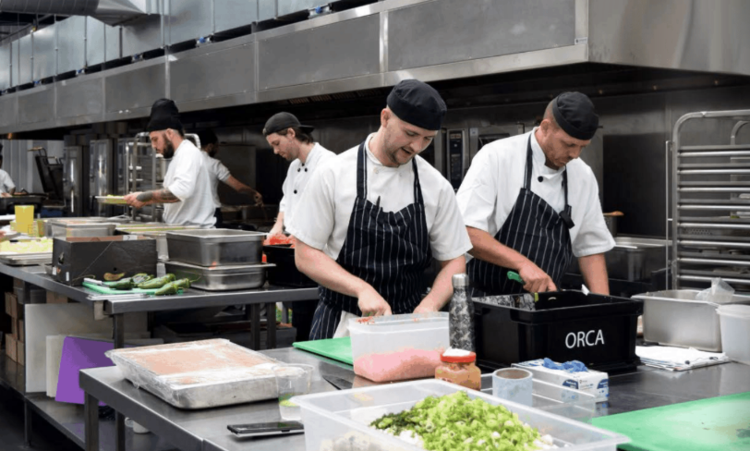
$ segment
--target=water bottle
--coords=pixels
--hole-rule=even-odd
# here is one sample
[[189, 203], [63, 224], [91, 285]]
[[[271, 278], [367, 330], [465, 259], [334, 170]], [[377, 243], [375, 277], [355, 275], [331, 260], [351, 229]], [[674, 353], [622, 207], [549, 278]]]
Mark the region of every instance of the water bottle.
[[467, 274], [456, 274], [452, 276], [452, 281], [454, 292], [450, 304], [449, 322], [450, 344], [451, 348], [469, 351], [475, 351], [474, 314], [474, 307], [468, 292], [469, 286], [469, 279]]

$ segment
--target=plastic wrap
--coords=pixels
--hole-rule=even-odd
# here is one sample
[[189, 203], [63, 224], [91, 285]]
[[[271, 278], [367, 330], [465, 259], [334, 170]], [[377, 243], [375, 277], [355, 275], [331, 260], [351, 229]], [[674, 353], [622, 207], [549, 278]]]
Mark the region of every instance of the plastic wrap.
[[119, 367], [125, 377], [137, 387], [143, 388], [176, 407], [187, 409], [198, 409], [278, 398], [278, 393], [275, 378], [272, 368], [281, 362], [223, 339], [210, 339], [201, 341], [107, 351], [106, 355]]

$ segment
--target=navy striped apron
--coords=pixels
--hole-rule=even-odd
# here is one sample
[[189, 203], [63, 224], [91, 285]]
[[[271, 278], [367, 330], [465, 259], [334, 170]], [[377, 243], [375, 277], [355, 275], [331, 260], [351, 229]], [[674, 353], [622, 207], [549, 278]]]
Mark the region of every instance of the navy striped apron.
[[[530, 260], [546, 273], [558, 287], [564, 272], [574, 257], [568, 229], [574, 226], [571, 216], [571, 208], [568, 202], [567, 169], [563, 172], [563, 185], [565, 196], [565, 210], [559, 214], [545, 201], [530, 190], [533, 164], [532, 151], [529, 137], [527, 152], [524, 185], [509, 216], [495, 238], [501, 243], [515, 250]], [[474, 258], [466, 266], [473, 287], [489, 295], [508, 294], [515, 294], [524, 292], [522, 285], [507, 278], [508, 269]]]
[[[412, 313], [421, 301], [421, 278], [424, 271], [431, 263], [431, 248], [416, 160], [411, 160], [414, 176], [414, 203], [397, 212], [384, 212], [380, 207], [380, 197], [375, 205], [367, 199], [367, 157], [364, 141], [358, 148], [357, 171], [357, 195], [350, 219], [346, 239], [336, 261], [347, 271], [369, 283], [389, 304], [393, 314]], [[310, 340], [330, 338], [334, 335], [343, 311], [362, 316], [357, 299], [320, 286], [319, 291], [319, 302], [314, 316], [310, 334]]]

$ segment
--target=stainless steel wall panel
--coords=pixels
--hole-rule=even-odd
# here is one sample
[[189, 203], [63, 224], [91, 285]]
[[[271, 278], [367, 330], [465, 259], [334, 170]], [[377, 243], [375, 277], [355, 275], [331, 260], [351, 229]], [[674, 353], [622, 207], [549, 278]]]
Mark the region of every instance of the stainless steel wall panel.
[[526, 0], [522, 2], [511, 0], [438, 0], [388, 11], [388, 69], [393, 71], [448, 63], [573, 45], [575, 40], [575, 0]]
[[170, 71], [171, 77], [171, 98], [179, 103], [249, 92], [253, 94], [255, 81], [254, 60], [254, 43], [249, 43], [223, 50], [180, 59], [171, 63]]
[[215, 28], [214, 32], [217, 33], [248, 25], [258, 21], [258, 0], [214, 0], [214, 16]]
[[17, 123], [17, 94], [12, 94], [8, 95], [0, 96], [0, 127], [10, 127]]
[[379, 37], [380, 23], [378, 14], [340, 22], [295, 33], [291, 33], [259, 41], [259, 86], [261, 90], [372, 74], [379, 72]]
[[105, 50], [105, 61], [110, 61], [118, 59], [122, 57], [121, 44], [121, 27], [114, 27], [106, 25], [105, 30], [106, 45]]
[[18, 85], [30, 83], [33, 81], [33, 39], [32, 35], [28, 35], [19, 39], [19, 76]]
[[258, 0], [258, 20], [261, 21], [272, 19], [277, 16], [277, 5], [276, 0]]
[[315, 7], [330, 4], [331, 0], [277, 0], [278, 8], [277, 16], [283, 16], [311, 9]]
[[169, 45], [197, 39], [200, 37], [210, 36], [213, 32], [212, 16], [213, 12], [213, 0], [169, 0], [168, 16], [165, 16], [165, 25], [166, 41]]
[[19, 86], [20, 60], [20, 45], [18, 40], [11, 42], [11, 69], [10, 73], [11, 81], [11, 87]]
[[590, 60], [598, 62], [725, 73], [750, 74], [750, 55], [745, 44], [750, 40], [750, 28], [746, 25], [750, 14], [750, 2], [731, 0], [700, 1], [668, 0], [656, 2], [644, 0], [598, 0], [589, 3], [590, 37], [589, 35]]
[[92, 66], [100, 64], [105, 61], [105, 47], [106, 43], [105, 38], [105, 24], [91, 17], [86, 17], [86, 66]]
[[34, 58], [33, 69], [33, 80], [38, 80], [57, 75], [56, 70], [57, 53], [56, 50], [56, 25], [53, 24], [34, 33], [33, 40], [33, 54]]
[[57, 118], [65, 118], [87, 116], [94, 118], [103, 114], [104, 110], [103, 85], [104, 81], [104, 77], [92, 78], [87, 76], [60, 82], [57, 87]]
[[129, 23], [122, 26], [122, 56], [125, 57], [131, 56], [148, 51], [162, 48], [164, 42], [162, 32], [162, 19], [160, 15], [150, 15]]
[[5, 90], [11, 87], [11, 67], [12, 69], [11, 61], [12, 49], [10, 44], [6, 44], [4, 45], [0, 45], [0, 91]]
[[85, 68], [86, 63], [86, 17], [71, 17], [57, 23], [58, 35], [58, 73], [61, 74]]
[[55, 97], [53, 84], [36, 88], [27, 92], [18, 93], [18, 118], [19, 124], [28, 124], [52, 121], [55, 117]]
[[105, 83], [106, 113], [115, 113], [126, 112], [130, 110], [150, 107], [156, 99], [165, 97], [165, 71], [163, 62], [150, 62], [134, 65], [135, 67], [126, 66], [128, 70], [106, 78]]

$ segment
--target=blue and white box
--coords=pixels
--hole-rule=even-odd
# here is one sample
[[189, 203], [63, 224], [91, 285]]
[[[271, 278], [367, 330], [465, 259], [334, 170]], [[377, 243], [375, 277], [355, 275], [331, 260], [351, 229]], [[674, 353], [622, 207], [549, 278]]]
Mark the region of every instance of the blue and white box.
[[592, 370], [576, 372], [572, 372], [564, 370], [551, 369], [544, 366], [544, 359], [538, 359], [514, 364], [511, 366], [530, 370], [533, 374], [535, 379], [547, 382], [551, 384], [575, 389], [595, 396], [597, 402], [603, 402], [608, 400], [609, 394], [609, 382], [608, 373]]

